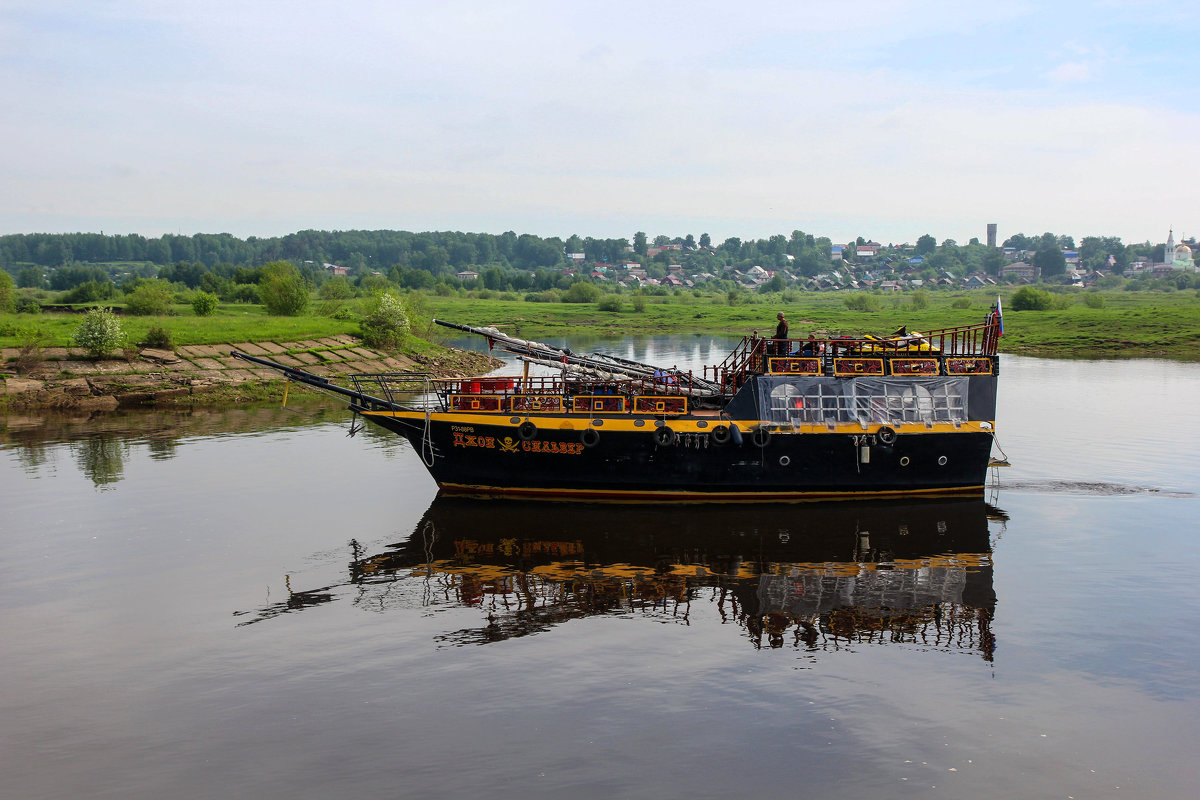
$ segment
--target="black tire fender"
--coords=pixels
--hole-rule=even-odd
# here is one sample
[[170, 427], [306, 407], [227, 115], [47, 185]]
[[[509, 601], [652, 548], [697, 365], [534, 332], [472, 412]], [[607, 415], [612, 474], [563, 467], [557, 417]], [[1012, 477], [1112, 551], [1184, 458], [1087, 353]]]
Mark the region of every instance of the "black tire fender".
[[528, 420], [527, 420], [517, 427], [517, 433], [519, 438], [524, 441], [528, 441], [537, 437], [537, 428], [535, 424]]
[[730, 430], [727, 426], [721, 425], [717, 425], [711, 430], [709, 435], [712, 445], [722, 446], [728, 443], [732, 437]]

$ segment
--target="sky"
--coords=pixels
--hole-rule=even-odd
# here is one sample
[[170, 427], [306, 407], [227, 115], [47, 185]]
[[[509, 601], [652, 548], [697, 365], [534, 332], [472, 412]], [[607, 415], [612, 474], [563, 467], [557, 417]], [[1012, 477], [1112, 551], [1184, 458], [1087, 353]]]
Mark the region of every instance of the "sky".
[[1119, 236], [1134, 243], [1200, 234], [1196, 165], [1200, 134], [1200, 3], [1128, 0], [970, 3], [954, 0], [664, 1], [349, 2], [225, 0], [0, 0], [0, 90], [8, 112], [0, 116], [0, 232], [213, 233], [268, 237], [300, 230], [396, 229], [632, 238], [633, 234], [756, 238], [800, 230], [840, 242], [859, 236], [885, 243], [914, 242], [923, 233], [964, 243], [996, 222], [1001, 240], [1015, 233]]

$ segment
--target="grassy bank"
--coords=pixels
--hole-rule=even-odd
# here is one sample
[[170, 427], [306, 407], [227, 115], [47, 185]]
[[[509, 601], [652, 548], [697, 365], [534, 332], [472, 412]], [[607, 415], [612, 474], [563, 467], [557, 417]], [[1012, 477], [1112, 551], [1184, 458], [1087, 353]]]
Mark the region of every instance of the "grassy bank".
[[[913, 307], [912, 295], [877, 296], [878, 311], [855, 311], [846, 307], [847, 292], [802, 294], [795, 302], [767, 298], [752, 304], [729, 305], [723, 296], [653, 298], [638, 312], [628, 302], [617, 312], [600, 311], [595, 304], [536, 304], [516, 301], [431, 297], [428, 302], [434, 316], [457, 322], [501, 325], [505, 331], [527, 337], [567, 336], [581, 328], [604, 335], [623, 335], [710, 332], [742, 336], [756, 330], [768, 336], [773, 330], [775, 312], [782, 309], [789, 319], [792, 336], [805, 336], [811, 332], [856, 334], [888, 332], [903, 324], [916, 331], [982, 322], [996, 297], [994, 291], [966, 294], [926, 293], [926, 308]], [[1002, 351], [1068, 357], [1166, 357], [1191, 360], [1200, 359], [1200, 300], [1194, 292], [1159, 293], [1114, 291], [1098, 293], [1103, 307], [1091, 307], [1082, 302], [1083, 294], [1067, 295], [1065, 308], [1045, 311], [1018, 311], [1006, 306]]]
[[[777, 309], [787, 313], [793, 337], [815, 332], [856, 334], [888, 332], [903, 324], [916, 331], [982, 322], [996, 295], [994, 291], [959, 293], [932, 291], [917, 294], [869, 295], [869, 311], [850, 310], [845, 302], [852, 292], [788, 293], [789, 301], [778, 295], [743, 295], [740, 303], [731, 305], [724, 294], [698, 296], [687, 292], [659, 297], [646, 297], [635, 306], [632, 296], [624, 295], [617, 310], [601, 310], [597, 303], [536, 303], [513, 299], [427, 296], [423, 304], [428, 316], [474, 325], [498, 325], [509, 333], [526, 337], [569, 337], [582, 329], [593, 335], [610, 336], [674, 333], [770, 334]], [[1059, 309], [1043, 311], [1018, 311], [1010, 306], [1011, 289], [1000, 290], [1006, 302], [1003, 352], [1082, 357], [1163, 357], [1200, 360], [1200, 300], [1195, 292], [1132, 292], [1117, 290], [1059, 295]], [[261, 306], [229, 303], [209, 317], [196, 317], [188, 306], [177, 306], [173, 316], [121, 318], [131, 342], [143, 342], [152, 326], [167, 330], [175, 346], [263, 340], [288, 341], [359, 332], [358, 321], [315, 313], [294, 317], [269, 316]], [[38, 315], [0, 314], [0, 347], [20, 347], [36, 329], [44, 346], [67, 346], [80, 317], [74, 314], [47, 313]], [[426, 319], [414, 321], [413, 334], [402, 345], [403, 353], [429, 355], [442, 351], [435, 343], [452, 335]]]

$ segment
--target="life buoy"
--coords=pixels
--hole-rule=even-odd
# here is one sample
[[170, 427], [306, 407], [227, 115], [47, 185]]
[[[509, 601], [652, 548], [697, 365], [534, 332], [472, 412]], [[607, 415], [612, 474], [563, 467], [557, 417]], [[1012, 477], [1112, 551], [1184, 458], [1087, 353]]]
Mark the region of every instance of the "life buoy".
[[670, 446], [674, 444], [676, 439], [676, 435], [674, 430], [664, 425], [656, 428], [653, 435], [656, 444], [663, 446]]
[[879, 443], [886, 445], [891, 445], [896, 441], [897, 435], [896, 431], [892, 428], [888, 426], [881, 426], [876, 433]]
[[581, 441], [584, 446], [590, 448], [599, 443], [600, 435], [598, 431], [594, 428], [586, 428], [581, 435]]
[[726, 444], [730, 441], [732, 436], [729, 428], [723, 425], [718, 425], [712, 429], [709, 435], [712, 444], [722, 446]]
[[755, 446], [764, 447], [768, 444], [771, 438], [771, 432], [767, 429], [763, 427], [759, 427], [752, 433], [752, 441]]
[[535, 424], [528, 420], [527, 420], [518, 427], [517, 432], [520, 439], [524, 441], [528, 441], [534, 439], [537, 434], [537, 428]]

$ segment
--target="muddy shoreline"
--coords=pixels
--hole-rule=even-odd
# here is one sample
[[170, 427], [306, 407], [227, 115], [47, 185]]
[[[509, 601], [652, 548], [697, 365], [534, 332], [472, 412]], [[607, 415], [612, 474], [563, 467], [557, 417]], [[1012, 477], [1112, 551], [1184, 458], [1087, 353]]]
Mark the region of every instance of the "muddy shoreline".
[[281, 396], [288, 384], [278, 373], [229, 356], [234, 349], [335, 380], [349, 373], [407, 372], [412, 371], [430, 372], [438, 377], [456, 377], [489, 372], [501, 363], [484, 353], [452, 349], [437, 357], [412, 356], [384, 353], [366, 347], [354, 336], [342, 335], [318, 339], [283, 342], [266, 341], [182, 346], [172, 351], [144, 348], [118, 359], [90, 360], [75, 348], [46, 348], [34, 357], [6, 347], [0, 360], [0, 412], [48, 410], [81, 411], [111, 411], [120, 408], [192, 406], [266, 400]]

